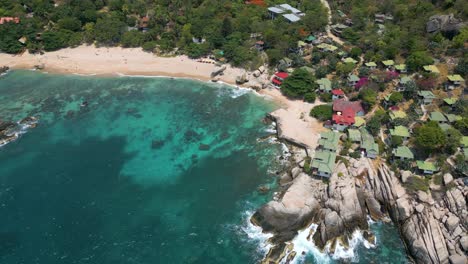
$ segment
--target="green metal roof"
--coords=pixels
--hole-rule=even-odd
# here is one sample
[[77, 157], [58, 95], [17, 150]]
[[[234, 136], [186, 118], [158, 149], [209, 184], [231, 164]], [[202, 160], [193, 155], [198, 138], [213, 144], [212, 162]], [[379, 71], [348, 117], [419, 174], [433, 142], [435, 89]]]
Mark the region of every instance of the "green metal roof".
[[411, 81], [412, 80], [411, 78], [407, 76], [402, 76], [404, 77], [401, 77], [399, 82], [402, 84], [405, 84]]
[[320, 90], [331, 91], [332, 89], [332, 84], [330, 80], [326, 78], [322, 78], [318, 80], [317, 79], [316, 83], [319, 84], [319, 88]]
[[353, 74], [352, 74], [348, 76], [348, 80], [352, 82], [355, 81], [355, 82], [359, 81], [359, 77]]
[[424, 70], [432, 73], [436, 73], [439, 74], [440, 72], [438, 68], [434, 65], [425, 65], [427, 66], [423, 66]]
[[460, 140], [461, 145], [466, 148], [467, 146], [468, 148], [468, 136], [463, 136]]
[[453, 114], [447, 114], [445, 115], [448, 121], [451, 122], [451, 123], [462, 119], [462, 116]]
[[360, 143], [361, 139], [361, 132], [357, 129], [348, 129], [348, 138], [352, 141], [354, 142], [359, 141]]
[[395, 69], [400, 71], [405, 70], [406, 70], [406, 64], [399, 64], [395, 66]]
[[301, 47], [306, 46], [306, 43], [303, 41], [298, 41], [297, 43], [298, 47]]
[[446, 117], [440, 112], [436, 111], [432, 112], [431, 111], [429, 118], [431, 121], [444, 122], [448, 121]]
[[406, 118], [407, 116], [408, 115], [404, 112], [400, 110], [396, 111], [390, 111], [389, 115], [392, 120], [399, 118]]
[[331, 131], [327, 131], [329, 132], [324, 132], [320, 134], [319, 145], [324, 147], [324, 148], [332, 150], [336, 150], [338, 147], [339, 143], [340, 133], [335, 132]]
[[367, 151], [365, 152], [373, 152], [376, 154], [378, 154], [378, 144], [376, 144], [374, 139], [372, 135], [364, 128], [361, 128], [360, 131], [362, 140], [361, 147]]
[[464, 80], [461, 75], [455, 74], [457, 75], [448, 75], [447, 77], [449, 81], [456, 82], [463, 82]]
[[371, 67], [375, 67], [378, 65], [374, 62], [368, 62], [364, 64], [366, 65], [364, 66]]
[[452, 97], [450, 98], [445, 98], [444, 101], [446, 103], [449, 105], [451, 105], [455, 104], [458, 100], [458, 98]]
[[332, 173], [335, 165], [336, 155], [336, 153], [325, 151], [317, 151], [312, 162], [311, 167], [314, 168], [318, 169], [319, 171], [328, 173]]
[[304, 40], [307, 41], [311, 42], [317, 39], [316, 38], [316, 37], [312, 35], [310, 35]]
[[356, 127], [360, 127], [364, 125], [366, 124], [364, 123], [366, 123], [364, 118], [357, 116], [356, 115], [355, 120], [354, 126]]
[[406, 146], [399, 146], [398, 148], [394, 149], [393, 149], [392, 153], [397, 157], [401, 157], [409, 159], [414, 159], [414, 155], [410, 149]]
[[395, 62], [392, 60], [386, 60], [381, 62], [386, 66], [393, 66]]
[[330, 51], [334, 51], [338, 49], [337, 47], [329, 44], [323, 43], [319, 44], [317, 47], [320, 49], [328, 50]]
[[403, 126], [399, 125], [401, 126], [397, 126], [393, 129], [390, 129], [390, 133], [392, 136], [409, 137], [410, 135], [410, 133], [407, 127]]
[[342, 61], [346, 63], [351, 63], [355, 64], [358, 62], [356, 60], [350, 57], [346, 58]]
[[422, 161], [418, 161], [420, 160], [416, 161], [417, 165], [417, 167], [421, 170], [428, 171], [432, 171], [434, 172], [438, 170], [438, 169], [432, 162]]
[[438, 124], [440, 128], [444, 131], [446, 131], [451, 128], [452, 128], [452, 126], [446, 123], [440, 123]]
[[424, 98], [425, 99], [434, 99], [437, 97], [430, 91], [422, 90], [424, 91], [418, 91], [418, 95]]

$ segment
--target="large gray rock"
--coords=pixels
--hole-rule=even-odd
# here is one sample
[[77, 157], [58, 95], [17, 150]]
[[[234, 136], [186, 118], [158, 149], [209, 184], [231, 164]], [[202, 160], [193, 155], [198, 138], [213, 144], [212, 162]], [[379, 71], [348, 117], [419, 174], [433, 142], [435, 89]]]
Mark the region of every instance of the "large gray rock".
[[465, 264], [467, 263], [467, 259], [466, 256], [458, 255], [453, 255], [448, 259], [450, 259], [450, 263], [453, 264]]
[[460, 239], [460, 244], [462, 248], [464, 251], [468, 251], [468, 236], [466, 235], [464, 236]]
[[406, 183], [409, 177], [413, 175], [412, 174], [410, 171], [401, 171], [401, 179], [403, 183]]
[[450, 232], [454, 230], [457, 228], [460, 222], [460, 219], [456, 216], [452, 214], [453, 215], [450, 215], [445, 223], [445, 224], [447, 228]]
[[445, 185], [446, 185], [453, 181], [453, 176], [449, 173], [445, 173], [443, 176], [443, 180]]
[[429, 20], [426, 24], [426, 31], [429, 33], [435, 33], [440, 32], [445, 33], [452, 32], [456, 35], [460, 30], [466, 23], [454, 17], [452, 13], [448, 15], [435, 15], [429, 18]]

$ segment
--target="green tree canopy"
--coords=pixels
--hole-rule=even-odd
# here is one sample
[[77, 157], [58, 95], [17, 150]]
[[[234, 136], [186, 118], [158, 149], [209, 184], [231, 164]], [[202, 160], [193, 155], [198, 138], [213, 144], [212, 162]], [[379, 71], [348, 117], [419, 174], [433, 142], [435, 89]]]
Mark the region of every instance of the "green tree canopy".
[[294, 70], [294, 72], [285, 80], [281, 86], [281, 90], [283, 94], [289, 97], [296, 98], [302, 98], [306, 93], [316, 91], [317, 85], [315, 82], [315, 77], [305, 69], [299, 69]]
[[428, 55], [426, 51], [417, 51], [410, 54], [407, 59], [406, 62], [407, 65], [410, 70], [415, 71], [419, 70], [422, 66], [429, 65], [433, 63], [433, 61], [432, 57]]
[[115, 17], [108, 16], [102, 19], [98, 19], [94, 27], [94, 31], [97, 41], [102, 44], [109, 45], [114, 45], [120, 42], [122, 36], [125, 31], [126, 24]]
[[439, 149], [445, 146], [446, 142], [446, 137], [443, 131], [436, 122], [430, 121], [420, 127], [416, 129], [416, 144], [423, 149], [431, 151]]
[[330, 105], [318, 105], [320, 106], [316, 106], [311, 110], [310, 115], [311, 116], [321, 121], [331, 120], [333, 112], [332, 106]]

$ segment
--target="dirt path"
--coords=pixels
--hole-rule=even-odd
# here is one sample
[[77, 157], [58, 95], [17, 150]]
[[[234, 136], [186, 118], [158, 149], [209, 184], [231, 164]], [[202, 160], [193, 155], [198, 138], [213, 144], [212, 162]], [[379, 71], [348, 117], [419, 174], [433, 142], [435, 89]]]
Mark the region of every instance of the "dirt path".
[[327, 0], [321, 0], [321, 2], [328, 10], [328, 24], [326, 28], [326, 30], [327, 36], [337, 43], [341, 45], [344, 45], [344, 42], [339, 38], [333, 34], [332, 35], [331, 28], [332, 18], [332, 14], [330, 6]]

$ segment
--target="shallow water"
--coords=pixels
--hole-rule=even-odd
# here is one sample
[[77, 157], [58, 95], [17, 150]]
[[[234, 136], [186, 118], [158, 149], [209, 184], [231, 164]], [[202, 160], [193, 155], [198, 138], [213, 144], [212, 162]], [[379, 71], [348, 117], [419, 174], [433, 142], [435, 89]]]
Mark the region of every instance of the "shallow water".
[[[39, 117], [39, 126], [25, 134], [18, 140], [0, 148], [0, 263], [255, 263], [264, 255], [266, 236], [249, 224], [248, 219], [253, 211], [271, 198], [272, 194], [260, 195], [256, 189], [261, 185], [275, 186], [273, 173], [281, 167], [276, 158], [281, 152], [281, 145], [262, 139], [272, 133], [261, 120], [275, 105], [249, 92], [218, 84], [209, 84], [197, 81], [163, 78], [107, 78], [49, 75], [27, 71], [14, 71], [0, 78], [0, 117], [4, 120], [18, 120], [32, 114]], [[386, 239], [375, 249], [358, 249], [360, 260], [370, 259], [365, 263], [386, 263], [392, 248], [402, 249], [396, 245], [399, 240], [394, 228], [387, 232], [387, 226], [382, 226], [381, 237]], [[87, 108], [79, 105], [84, 101], [88, 102]]]

